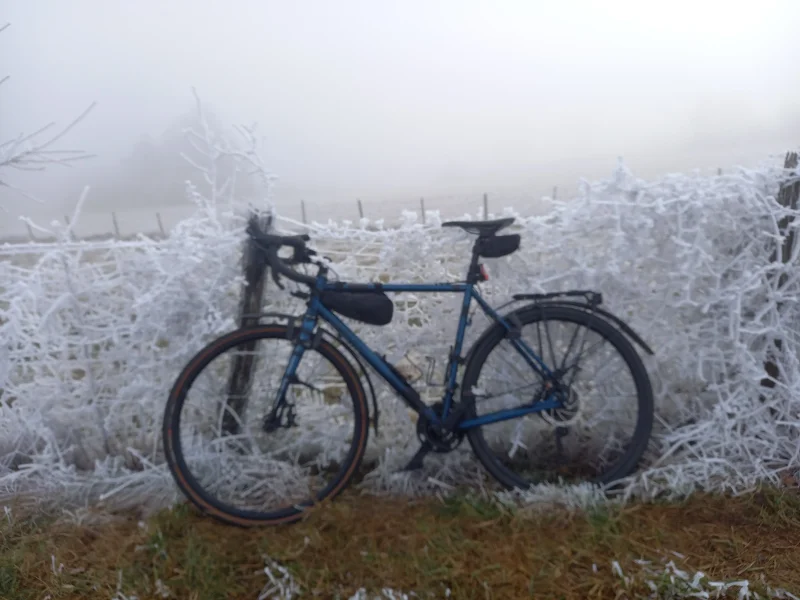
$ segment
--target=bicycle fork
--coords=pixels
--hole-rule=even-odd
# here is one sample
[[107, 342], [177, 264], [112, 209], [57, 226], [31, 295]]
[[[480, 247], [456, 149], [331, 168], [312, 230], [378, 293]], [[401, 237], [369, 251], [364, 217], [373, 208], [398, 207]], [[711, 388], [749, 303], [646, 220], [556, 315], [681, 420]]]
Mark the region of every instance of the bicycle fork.
[[[310, 309], [304, 316], [297, 340], [284, 371], [274, 404], [268, 415], [264, 416], [263, 427], [266, 432], [273, 431], [281, 426], [288, 427], [294, 425], [294, 405], [286, 401], [286, 395], [290, 385], [300, 383], [312, 388], [314, 387], [301, 381], [297, 378], [296, 371], [305, 352], [312, 344], [314, 339], [314, 329], [317, 323], [317, 314], [315, 309]], [[288, 407], [288, 413], [286, 423], [282, 423], [284, 414]]]

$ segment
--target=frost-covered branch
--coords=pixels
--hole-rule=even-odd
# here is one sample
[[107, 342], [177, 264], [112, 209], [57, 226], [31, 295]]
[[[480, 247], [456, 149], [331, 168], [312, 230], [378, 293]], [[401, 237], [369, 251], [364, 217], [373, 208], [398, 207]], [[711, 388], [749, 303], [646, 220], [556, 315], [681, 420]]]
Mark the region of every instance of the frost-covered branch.
[[[486, 262], [492, 276], [480, 292], [490, 303], [501, 304], [517, 292], [549, 292], [576, 288], [601, 290], [610, 310], [628, 322], [656, 352], [644, 357], [653, 381], [657, 411], [653, 442], [637, 473], [624, 483], [624, 498], [682, 495], [696, 489], [740, 492], [764, 481], [779, 482], [800, 469], [800, 278], [796, 273], [797, 245], [787, 263], [773, 260], [787, 229], [798, 228], [800, 210], [777, 202], [779, 191], [798, 177], [796, 173], [768, 163], [711, 177], [674, 175], [644, 182], [621, 166], [606, 181], [584, 182], [576, 198], [556, 202], [545, 216], [524, 217], [507, 208], [523, 241], [517, 254]], [[177, 225], [163, 241], [142, 237], [135, 242], [59, 243], [0, 248], [0, 471], [0, 496], [31, 489], [42, 499], [159, 508], [178, 497], [163, 458], [160, 437], [164, 397], [187, 360], [210, 339], [235, 327], [242, 283], [240, 264], [246, 218], [227, 207], [263, 205], [273, 179], [260, 160], [255, 128], [240, 127], [237, 146], [210, 126], [196, 94], [199, 125], [185, 131], [193, 149], [184, 156], [198, 171], [198, 180], [186, 183], [196, 214]], [[442, 227], [438, 212], [428, 211], [424, 225], [407, 212], [398, 228], [386, 229], [381, 222], [307, 224], [315, 246], [342, 280], [453, 280], [464, 276], [472, 238]], [[466, 447], [430, 460], [421, 474], [396, 475], [418, 444], [406, 406], [385, 387], [378, 387], [382, 434], [371, 439], [369, 464], [376, 465], [360, 485], [372, 493], [440, 494], [466, 483], [488, 494], [494, 484]], [[435, 358], [440, 382], [457, 323], [460, 304], [445, 294], [397, 294], [394, 321], [386, 327], [353, 326], [368, 344], [381, 348], [398, 368], [424, 370], [427, 357]], [[576, 508], [603, 501], [596, 489], [542, 486], [529, 493], [498, 496], [502, 502], [565, 503]], [[309, 434], [329, 453], [344, 439], [325, 405], [301, 417], [319, 426]], [[611, 395], [598, 399], [593, 430], [601, 439], [617, 405]], [[272, 287], [267, 296], [270, 311], [295, 313], [303, 308], [295, 298]], [[244, 197], [240, 184], [249, 173], [265, 182], [264, 197]], [[465, 342], [468, 347], [489, 322], [477, 312]], [[763, 385], [767, 360], [781, 373], [772, 388]], [[417, 382], [421, 395], [434, 402], [442, 389]], [[299, 224], [279, 217], [278, 228], [291, 229]]]
[[60, 131], [48, 137], [43, 135], [53, 129], [56, 123], [51, 123], [29, 134], [19, 134], [16, 138], [0, 143], [0, 168], [11, 168], [35, 171], [42, 170], [50, 164], [68, 165], [76, 161], [90, 158], [94, 156], [79, 150], [56, 150], [51, 147], [82, 121], [95, 106], [97, 102], [93, 102], [83, 113]]
[[[81, 150], [69, 149], [57, 149], [53, 146], [62, 139], [82, 121], [96, 105], [95, 101], [75, 119], [59, 131], [53, 121], [31, 133], [20, 133], [4, 141], [0, 141], [0, 186], [7, 187], [25, 195], [28, 199], [36, 200], [14, 185], [3, 174], [3, 170], [14, 169], [20, 171], [43, 171], [49, 166], [57, 165], [70, 167], [75, 162], [85, 160], [94, 156]], [[0, 79], [0, 86], [8, 81], [11, 77], [7, 75]], [[6, 23], [0, 29], [0, 34], [11, 25]]]
[[[205, 164], [200, 164], [192, 158], [183, 153], [183, 158], [202, 173], [205, 181], [209, 186], [212, 196], [211, 200], [216, 201], [217, 192], [225, 194], [229, 199], [236, 196], [237, 173], [248, 177], [257, 177], [263, 186], [264, 199], [268, 199], [276, 178], [267, 168], [259, 154], [260, 141], [256, 135], [257, 125], [246, 126], [242, 125], [234, 127], [241, 139], [240, 148], [231, 143], [229, 139], [220, 133], [214, 132], [208, 123], [202, 103], [196, 89], [192, 88], [200, 130], [190, 127], [184, 129], [187, 139], [192, 147], [200, 156]], [[223, 181], [219, 182], [220, 163], [226, 159], [235, 165], [233, 174]]]

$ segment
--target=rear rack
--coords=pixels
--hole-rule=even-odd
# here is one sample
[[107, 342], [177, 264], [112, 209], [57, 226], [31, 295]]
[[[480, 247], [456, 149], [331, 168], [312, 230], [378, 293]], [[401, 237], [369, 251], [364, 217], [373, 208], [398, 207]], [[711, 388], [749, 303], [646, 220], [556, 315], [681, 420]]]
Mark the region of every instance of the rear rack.
[[[578, 308], [587, 309], [617, 326], [622, 332], [628, 336], [649, 355], [654, 355], [654, 352], [632, 328], [618, 317], [599, 307], [603, 300], [602, 293], [587, 290], [571, 290], [562, 292], [517, 294], [513, 295], [511, 300], [495, 309], [498, 310], [520, 301], [529, 300], [536, 302], [543, 302], [552, 301], [556, 304]], [[583, 298], [584, 303], [566, 298]]]
[[562, 297], [582, 297], [592, 306], [599, 306], [604, 301], [601, 293], [588, 290], [570, 290], [570, 291], [528, 294], [516, 294], [512, 296], [515, 300], [544, 300]]

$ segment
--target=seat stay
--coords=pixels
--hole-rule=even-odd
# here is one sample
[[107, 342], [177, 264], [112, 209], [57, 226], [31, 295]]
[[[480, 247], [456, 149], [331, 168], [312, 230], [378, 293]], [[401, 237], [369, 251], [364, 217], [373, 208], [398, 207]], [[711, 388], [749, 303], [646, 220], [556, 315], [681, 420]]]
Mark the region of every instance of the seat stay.
[[[552, 378], [553, 372], [547, 365], [525, 341], [513, 335], [510, 339], [512, 345], [522, 356], [526, 363], [540, 376], [547, 381]], [[479, 294], [475, 293], [473, 296], [485, 314], [496, 323], [498, 323], [508, 332], [514, 331], [514, 325], [503, 317], [482, 298]]]

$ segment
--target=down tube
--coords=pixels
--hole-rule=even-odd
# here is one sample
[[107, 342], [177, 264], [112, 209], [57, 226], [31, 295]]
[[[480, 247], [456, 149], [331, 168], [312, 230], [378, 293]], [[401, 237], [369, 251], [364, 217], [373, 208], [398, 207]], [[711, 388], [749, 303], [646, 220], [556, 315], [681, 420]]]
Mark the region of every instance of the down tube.
[[333, 313], [323, 305], [318, 304], [318, 314], [338, 331], [345, 340], [366, 360], [395, 390], [416, 412], [423, 414], [434, 422], [438, 422], [438, 418], [434, 411], [420, 399], [419, 394], [407, 382], [400, 379], [387, 367], [382, 358], [373, 351], [364, 341]]

